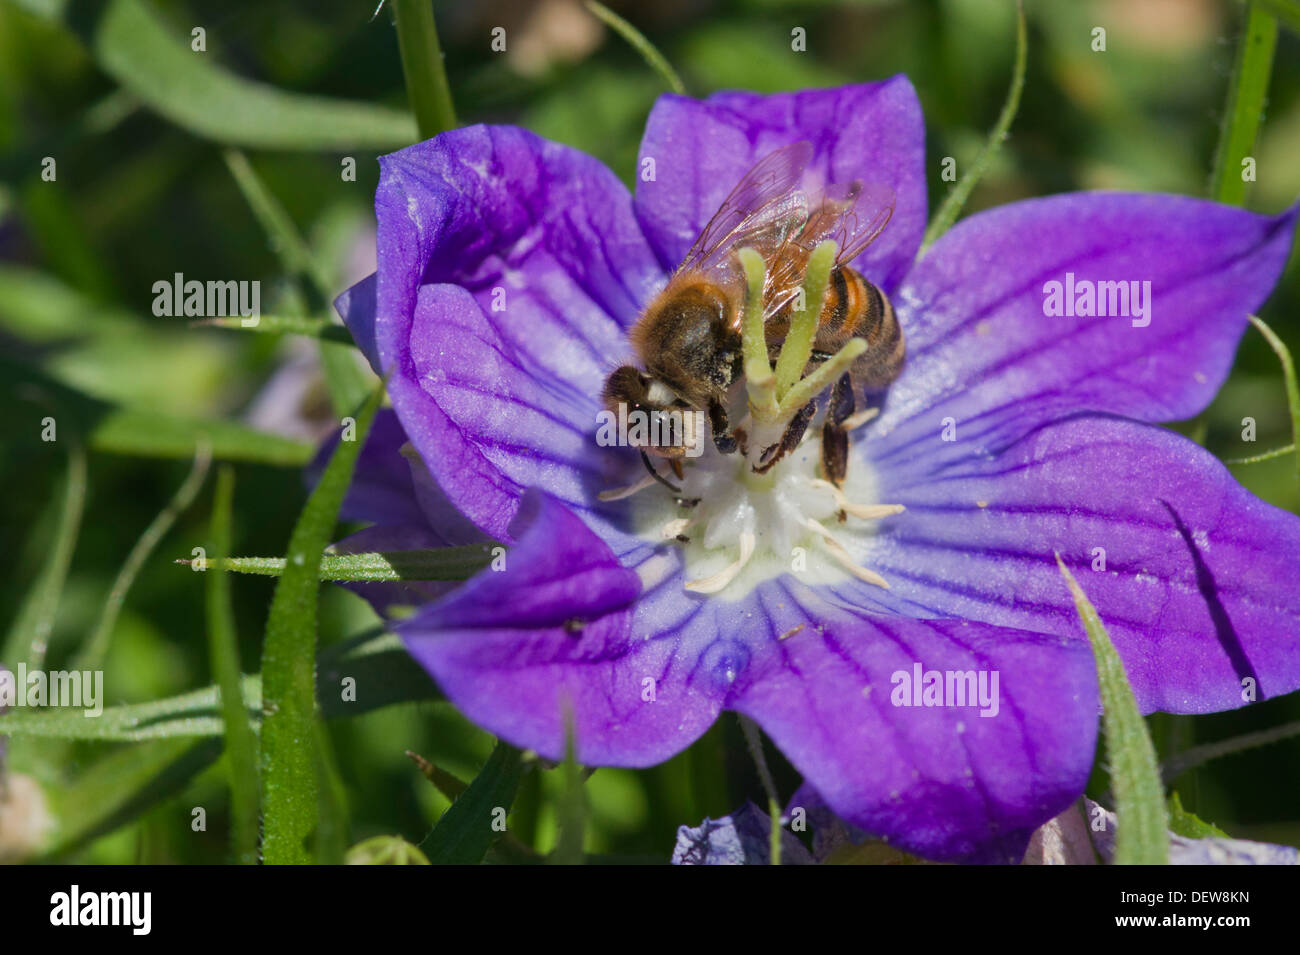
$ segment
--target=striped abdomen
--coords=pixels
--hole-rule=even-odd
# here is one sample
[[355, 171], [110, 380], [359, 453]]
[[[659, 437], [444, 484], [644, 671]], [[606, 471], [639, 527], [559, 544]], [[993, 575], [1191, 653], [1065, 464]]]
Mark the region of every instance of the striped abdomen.
[[837, 266], [832, 270], [813, 351], [829, 358], [854, 336], [866, 340], [868, 348], [854, 364], [852, 373], [858, 385], [867, 389], [883, 388], [899, 376], [904, 360], [905, 344], [894, 309], [886, 296], [872, 283], [855, 270], [847, 266]]

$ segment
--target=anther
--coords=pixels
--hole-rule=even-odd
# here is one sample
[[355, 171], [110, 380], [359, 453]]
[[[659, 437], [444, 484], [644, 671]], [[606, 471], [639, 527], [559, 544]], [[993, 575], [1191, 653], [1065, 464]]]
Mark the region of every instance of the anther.
[[856, 564], [849, 553], [839, 541], [823, 526], [818, 522], [810, 518], [805, 518], [804, 524], [819, 535], [828, 552], [850, 573], [857, 578], [871, 584], [884, 588], [889, 590], [889, 584], [882, 576], [873, 571]]

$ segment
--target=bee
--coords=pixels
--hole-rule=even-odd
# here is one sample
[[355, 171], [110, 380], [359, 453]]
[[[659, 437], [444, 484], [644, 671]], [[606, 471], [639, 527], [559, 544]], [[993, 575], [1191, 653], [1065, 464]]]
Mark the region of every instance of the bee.
[[[847, 474], [849, 428], [853, 425], [858, 392], [883, 388], [899, 376], [904, 358], [904, 340], [888, 296], [848, 264], [882, 233], [894, 209], [894, 194], [887, 186], [837, 183], [811, 194], [798, 187], [813, 151], [809, 142], [799, 142], [767, 154], [741, 179], [697, 238], [663, 290], [648, 304], [629, 334], [641, 367], [624, 364], [607, 377], [602, 395], [607, 408], [616, 413], [620, 405], [651, 417], [695, 410], [707, 415], [714, 444], [724, 455], [744, 449], [746, 434], [729, 423], [727, 395], [743, 374], [741, 322], [747, 295], [747, 282], [736, 252], [747, 247], [757, 251], [766, 265], [763, 298], [764, 333], [770, 359], [779, 354], [802, 298], [802, 283], [810, 254], [824, 239], [836, 240], [838, 250], [820, 313], [808, 370], [831, 357], [855, 335], [867, 340], [868, 348], [832, 388], [822, 438], [823, 473], [837, 486]], [[795, 416], [777, 444], [761, 450], [754, 470], [765, 471], [800, 443], [817, 407], [812, 401]], [[639, 447], [644, 464], [659, 482], [678, 490], [658, 473], [649, 455], [665, 459], [680, 479], [685, 443], [660, 441]]]

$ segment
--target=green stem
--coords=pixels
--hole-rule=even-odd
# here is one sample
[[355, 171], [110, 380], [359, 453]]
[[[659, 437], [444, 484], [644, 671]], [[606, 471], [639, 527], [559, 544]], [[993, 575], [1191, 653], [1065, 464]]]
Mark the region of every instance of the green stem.
[[1300, 474], [1300, 385], [1297, 381], [1296, 369], [1289, 349], [1270, 327], [1256, 316], [1252, 315], [1248, 319], [1260, 332], [1278, 357], [1282, 367], [1292, 429], [1293, 443], [1291, 447], [1297, 452], [1297, 473]]
[[685, 95], [685, 87], [680, 77], [659, 50], [629, 22], [596, 0], [586, 0], [585, 5], [590, 12], [601, 20], [617, 33], [637, 51], [651, 68], [658, 72], [672, 91], [679, 95]]
[[1221, 202], [1236, 205], [1243, 204], [1246, 192], [1246, 183], [1242, 176], [1242, 163], [1253, 150], [1267, 94], [1278, 31], [1277, 19], [1260, 4], [1251, 2], [1248, 6], [1244, 32], [1238, 47], [1230, 82], [1211, 181], [1211, 196]]
[[458, 125], [435, 25], [432, 0], [393, 0], [399, 47], [408, 99], [421, 137], [427, 139]]
[[[485, 545], [466, 546], [407, 551], [379, 552], [323, 556], [319, 564], [318, 579], [324, 581], [357, 581], [372, 582], [414, 580], [465, 580], [486, 567], [492, 560], [491, 549]], [[231, 557], [207, 560], [204, 569], [214, 568], [224, 571], [265, 576], [282, 576], [286, 565], [285, 558], [253, 557]], [[190, 561], [181, 559], [180, 564], [190, 565]]]

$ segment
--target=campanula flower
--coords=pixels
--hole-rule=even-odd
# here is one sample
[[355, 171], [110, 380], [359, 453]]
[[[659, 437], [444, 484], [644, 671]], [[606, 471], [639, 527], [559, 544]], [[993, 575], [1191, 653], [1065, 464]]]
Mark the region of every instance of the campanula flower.
[[[1105, 620], [1143, 710], [1200, 714], [1286, 693], [1300, 685], [1300, 519], [1252, 497], [1210, 453], [1156, 423], [1196, 416], [1224, 382], [1249, 315], [1268, 298], [1288, 255], [1297, 210], [1269, 217], [1173, 194], [1079, 193], [1018, 202], [965, 218], [917, 258], [927, 214], [922, 113], [904, 76], [877, 83], [769, 96], [726, 91], [701, 101], [668, 94], [651, 111], [631, 192], [596, 159], [513, 126], [459, 128], [381, 159], [376, 272], [339, 298], [339, 312], [387, 384], [393, 407], [367, 445], [347, 514], [375, 522], [350, 549], [400, 549], [491, 540], [509, 547], [502, 562], [461, 585], [422, 584], [374, 597], [420, 604], [397, 628], [410, 651], [470, 720], [513, 743], [559, 759], [571, 712], [579, 761], [593, 765], [649, 767], [688, 747], [727, 709], [754, 718], [837, 816], [912, 853], [935, 860], [1020, 861], [1032, 831], [1080, 797], [1094, 757], [1099, 700], [1093, 658], [1053, 555], [1061, 554]], [[848, 480], [839, 496], [819, 478], [812, 440], [759, 481], [714, 449], [685, 464], [685, 485], [709, 489], [694, 512], [658, 484], [619, 501], [599, 495], [645, 476], [636, 451], [595, 441], [604, 378], [634, 356], [626, 333], [731, 189], [761, 157], [799, 140], [813, 144], [809, 170], [831, 184], [861, 180], [893, 189], [893, 220], [852, 265], [891, 298], [906, 338], [906, 362], [875, 419], [854, 430]], [[751, 559], [715, 594], [685, 589], [737, 562], [737, 526], [753, 532]]]

